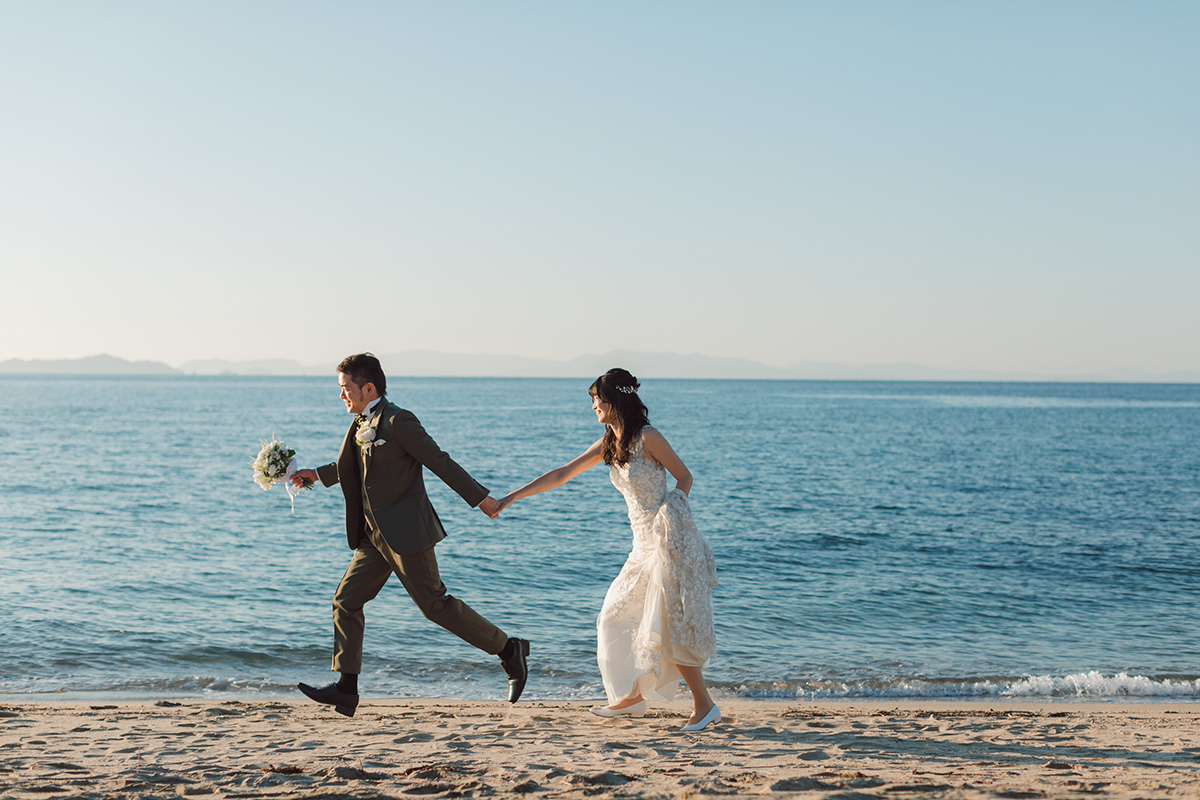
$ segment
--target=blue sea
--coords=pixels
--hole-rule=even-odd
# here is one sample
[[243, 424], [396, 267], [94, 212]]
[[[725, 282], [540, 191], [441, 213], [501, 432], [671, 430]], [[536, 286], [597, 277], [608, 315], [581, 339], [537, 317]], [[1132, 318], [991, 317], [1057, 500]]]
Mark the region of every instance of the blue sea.
[[[785, 698], [1200, 699], [1200, 385], [650, 380], [641, 390], [653, 420], [694, 473], [693, 515], [716, 552], [720, 581], [714, 595], [718, 652], [706, 674], [720, 696]], [[323, 682], [330, 673], [331, 598], [348, 560], [341, 495], [335, 488], [303, 492], [292, 507], [282, 486], [264, 492], [253, 483], [249, 465], [263, 438], [281, 437], [308, 467], [333, 460], [348, 422], [333, 375], [327, 378], [0, 376], [0, 694], [10, 699], [192, 697], [252, 699], [293, 695], [296, 681]], [[530, 699], [598, 699], [603, 693], [595, 660], [594, 617], [631, 544], [624, 503], [601, 466], [556, 491], [523, 501], [492, 522], [428, 474], [431, 497], [451, 535], [437, 549], [448, 588], [510, 633], [532, 640]], [[601, 433], [590, 408], [589, 380], [392, 378], [389, 397], [415, 412], [442, 447], [498, 496], [577, 455]], [[424, 620], [395, 581], [368, 607], [363, 690], [368, 696], [500, 699], [505, 687], [497, 662]]]

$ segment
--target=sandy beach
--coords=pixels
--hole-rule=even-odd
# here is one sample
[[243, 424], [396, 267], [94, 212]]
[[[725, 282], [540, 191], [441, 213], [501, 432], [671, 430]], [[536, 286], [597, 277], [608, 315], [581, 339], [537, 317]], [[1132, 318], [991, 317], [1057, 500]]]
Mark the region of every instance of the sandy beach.
[[643, 719], [598, 720], [583, 705], [559, 702], [507, 704], [435, 700], [370, 701], [348, 720], [326, 708], [300, 702], [254, 702], [10, 703], [0, 706], [0, 795], [6, 798], [85, 797], [155, 798], [181, 796], [232, 798], [575, 797], [681, 798], [708, 795], [834, 798], [1034, 798], [1039, 797], [1140, 798], [1200, 796], [1200, 704], [1021, 704], [960, 702], [791, 702], [724, 699], [724, 722], [700, 734], [678, 732], [688, 707], [682, 703], [654, 709]]

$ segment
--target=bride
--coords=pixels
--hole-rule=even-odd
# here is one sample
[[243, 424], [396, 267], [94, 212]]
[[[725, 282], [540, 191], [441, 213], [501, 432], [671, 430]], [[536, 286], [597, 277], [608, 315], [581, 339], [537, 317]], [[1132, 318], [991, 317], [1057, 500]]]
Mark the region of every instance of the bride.
[[[693, 483], [691, 474], [663, 436], [648, 424], [648, 410], [638, 395], [639, 382], [627, 371], [616, 367], [597, 379], [589, 389], [597, 420], [607, 427], [603, 436], [573, 461], [546, 473], [500, 500], [498, 513], [520, 499], [556, 488], [603, 461], [609, 466], [610, 479], [626, 500], [633, 532], [633, 550], [606, 594], [598, 620], [598, 661], [609, 704], [591, 710], [601, 717], [644, 716], [647, 696], [672, 700], [681, 676], [691, 691], [695, 709], [683, 731], [698, 731], [720, 721], [720, 712], [709, 693], [701, 673], [715, 651], [710, 589], [717, 584], [712, 551], [692, 521], [687, 495]], [[667, 492], [666, 471], [676, 479], [676, 490]]]

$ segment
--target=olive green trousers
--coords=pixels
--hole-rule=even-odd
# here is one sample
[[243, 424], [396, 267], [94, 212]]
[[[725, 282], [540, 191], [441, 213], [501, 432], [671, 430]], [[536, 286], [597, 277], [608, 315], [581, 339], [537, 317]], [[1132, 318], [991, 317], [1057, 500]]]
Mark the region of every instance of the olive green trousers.
[[333, 671], [357, 674], [361, 672], [365, 621], [364, 606], [378, 594], [394, 573], [424, 616], [484, 652], [497, 655], [507, 643], [507, 635], [461, 600], [450, 595], [440, 578], [433, 545], [408, 555], [396, 555], [378, 533], [372, 532], [361, 540], [340, 583], [333, 599], [334, 647], [332, 666]]

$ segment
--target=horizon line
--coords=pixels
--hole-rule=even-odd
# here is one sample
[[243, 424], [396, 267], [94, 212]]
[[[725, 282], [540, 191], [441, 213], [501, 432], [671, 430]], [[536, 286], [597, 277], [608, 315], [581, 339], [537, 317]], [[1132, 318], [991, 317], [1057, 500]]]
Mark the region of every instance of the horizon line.
[[[1122, 368], [1072, 374], [1041, 374], [1010, 370], [932, 367], [919, 364], [850, 364], [830, 362], [799, 362], [779, 367], [739, 357], [617, 351], [607, 354], [586, 354], [566, 360], [527, 356], [411, 350], [384, 355], [381, 360], [411, 359], [409, 364], [389, 367], [389, 374], [413, 378], [488, 378], [581, 379], [595, 375], [596, 364], [584, 366], [590, 360], [598, 361], [619, 355], [627, 361], [644, 362], [633, 365], [638, 373], [654, 375], [656, 380], [766, 380], [874, 382], [1031, 383], [1110, 383], [1187, 385], [1200, 382], [1200, 371], [1174, 370], [1162, 373]], [[279, 357], [235, 360], [220, 358], [189, 359], [176, 366], [154, 359], [131, 360], [105, 353], [77, 358], [35, 359], [11, 358], [0, 362], [0, 375], [54, 376], [227, 377], [317, 377], [331, 373], [329, 368], [303, 364], [295, 359]], [[482, 363], [511, 361], [509, 373]], [[459, 362], [445, 366], [419, 362], [432, 358]], [[538, 374], [538, 366], [552, 370], [558, 374]], [[204, 370], [185, 369], [190, 365], [206, 365]], [[670, 363], [677, 359], [688, 363], [679, 365]]]

